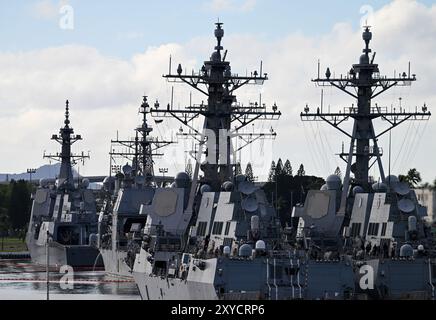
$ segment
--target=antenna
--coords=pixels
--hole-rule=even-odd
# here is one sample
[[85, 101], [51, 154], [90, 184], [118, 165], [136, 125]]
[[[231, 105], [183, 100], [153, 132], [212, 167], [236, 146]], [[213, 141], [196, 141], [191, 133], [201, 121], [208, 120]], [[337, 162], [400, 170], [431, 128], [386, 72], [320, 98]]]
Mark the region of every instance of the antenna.
[[[378, 164], [381, 180], [385, 184], [386, 177], [381, 159], [383, 152], [378, 146], [379, 138], [406, 121], [424, 121], [429, 119], [431, 114], [426, 108], [420, 112], [407, 112], [403, 110], [399, 113], [394, 110], [388, 113], [387, 108], [371, 107], [371, 101], [395, 86], [410, 86], [412, 82], [416, 81], [416, 77], [411, 78], [404, 73], [398, 76], [394, 69], [394, 77], [379, 76], [379, 67], [373, 63], [376, 54], [375, 52], [370, 63], [369, 55], [372, 51], [369, 46], [372, 38], [372, 34], [367, 26], [362, 35], [365, 45], [363, 53], [358, 64], [354, 64], [349, 74], [354, 75], [359, 74], [359, 77], [348, 77], [336, 79], [335, 74], [328, 69], [324, 79], [319, 78], [320, 64], [318, 60], [318, 79], [312, 81], [321, 87], [335, 87], [357, 100], [357, 105], [338, 112], [323, 112], [311, 113], [307, 111], [301, 113], [302, 121], [324, 121], [349, 137], [351, 141], [349, 152], [343, 152], [339, 155], [347, 164], [339, 213], [344, 216], [347, 210], [348, 191], [351, 186], [359, 186], [368, 192], [372, 191], [369, 173], [374, 164]], [[391, 125], [380, 133], [376, 133], [373, 122], [377, 119], [382, 119]], [[341, 125], [351, 119], [354, 123], [353, 130], [350, 134]], [[322, 92], [321, 105], [323, 107], [323, 90]], [[355, 175], [351, 178], [351, 170]]]

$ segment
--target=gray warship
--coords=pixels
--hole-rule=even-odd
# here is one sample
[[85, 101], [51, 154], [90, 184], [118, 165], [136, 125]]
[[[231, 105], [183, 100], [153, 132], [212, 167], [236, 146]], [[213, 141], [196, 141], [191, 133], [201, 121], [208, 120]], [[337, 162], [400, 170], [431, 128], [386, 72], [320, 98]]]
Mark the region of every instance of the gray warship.
[[[76, 155], [72, 154], [71, 147], [75, 142], [82, 140], [81, 135], [74, 135], [74, 129], [70, 127], [69, 110], [69, 101], [66, 101], [65, 121], [59, 135], [53, 135], [52, 139], [61, 144], [61, 152], [54, 155], [43, 155], [47, 158], [60, 161], [61, 165], [59, 174], [54, 185], [45, 180], [41, 180], [33, 201], [29, 226], [26, 238], [26, 242], [33, 264], [46, 265], [57, 267], [68, 265], [74, 268], [90, 268], [94, 266], [98, 267], [102, 266], [102, 261], [98, 257], [99, 251], [95, 248], [97, 229], [96, 202], [92, 190], [88, 189], [89, 180], [79, 178], [76, 182], [73, 176], [72, 167], [77, 160], [83, 160], [90, 157], [84, 154]], [[47, 258], [47, 248], [49, 253]]]
[[[304, 299], [351, 299], [354, 294], [354, 272], [351, 258], [333, 254], [327, 259], [316, 259], [308, 254], [306, 248], [295, 241], [295, 231], [291, 228], [283, 228], [275, 209], [267, 200], [264, 192], [243, 175], [237, 175], [232, 138], [242, 134], [240, 130], [257, 120], [278, 120], [281, 115], [275, 103], [270, 112], [264, 104], [258, 103], [245, 107], [237, 102], [234, 91], [247, 84], [263, 84], [268, 75], [255, 71], [249, 77], [233, 74], [221, 43], [224, 33], [221, 23], [217, 23], [215, 33], [217, 44], [209, 61], [205, 62], [199, 73], [184, 74], [181, 64], [177, 69], [177, 75], [170, 74], [165, 77], [170, 81], [186, 83], [206, 95], [209, 101], [198, 106], [190, 106], [183, 110], [175, 110], [169, 105], [166, 110], [154, 109], [150, 112], [157, 117], [172, 117], [189, 126], [189, 119], [204, 116], [204, 132], [199, 132], [190, 126], [191, 133], [199, 140], [195, 169], [192, 179], [185, 173], [178, 173], [172, 188], [157, 188], [151, 204], [141, 206], [140, 213], [147, 217], [140, 251], [136, 258], [133, 270], [134, 279], [144, 300], [254, 300], [260, 299], [279, 300]], [[252, 134], [259, 137], [276, 136], [273, 130], [268, 134]], [[207, 91], [201, 89], [199, 84], [206, 85]], [[231, 132], [231, 136], [222, 133]]]
[[[108, 176], [103, 183], [103, 189], [105, 193], [105, 200], [99, 217], [98, 248], [103, 259], [106, 273], [113, 276], [131, 278], [133, 265], [136, 255], [139, 251], [142, 240], [141, 232], [145, 225], [147, 216], [140, 215], [140, 206], [150, 204], [153, 198], [155, 189], [159, 183], [165, 183], [165, 179], [154, 176], [153, 157], [163, 156], [158, 151], [174, 142], [171, 141], [163, 141], [151, 136], [153, 128], [148, 125], [147, 120], [150, 108], [145, 95], [139, 112], [142, 116], [142, 124], [136, 128], [136, 137], [129, 140], [113, 140], [110, 154], [111, 160], [111, 174], [113, 170], [116, 177]], [[113, 165], [118, 158], [131, 162], [123, 166]]]
[[[309, 191], [305, 204], [294, 208], [293, 215], [297, 232], [297, 241], [304, 243], [306, 248], [323, 259], [327, 255], [342, 253], [352, 258], [354, 271], [356, 299], [435, 299], [436, 259], [433, 234], [424, 219], [427, 215], [426, 209], [419, 204], [415, 193], [408, 184], [399, 181], [398, 177], [391, 175], [390, 163], [387, 177], [382, 162], [383, 149], [378, 145], [378, 139], [406, 121], [424, 121], [429, 119], [431, 114], [426, 106], [409, 111], [402, 107], [390, 109], [371, 104], [374, 99], [394, 86], [410, 86], [416, 79], [416, 75], [412, 75], [410, 71], [402, 73], [391, 78], [380, 75], [379, 66], [374, 63], [375, 53], [371, 55], [370, 42], [373, 36], [368, 26], [363, 33], [365, 47], [358, 64], [353, 65], [347, 75], [336, 78], [332, 77], [332, 73], [328, 67], [324, 79], [319, 76], [313, 81], [322, 87], [327, 86], [335, 87], [356, 99], [358, 104], [338, 112], [325, 112], [322, 105], [313, 113], [307, 105], [301, 116], [303, 121], [324, 121], [340, 131], [351, 139], [349, 150], [343, 149], [339, 156], [348, 164], [343, 183], [339, 176], [333, 175], [327, 178], [327, 183], [322, 189]], [[378, 166], [381, 180], [375, 181], [370, 177], [369, 172], [373, 166]], [[380, 118], [387, 127], [376, 133], [373, 121]], [[349, 134], [341, 125], [348, 120], [353, 120], [353, 131]]]

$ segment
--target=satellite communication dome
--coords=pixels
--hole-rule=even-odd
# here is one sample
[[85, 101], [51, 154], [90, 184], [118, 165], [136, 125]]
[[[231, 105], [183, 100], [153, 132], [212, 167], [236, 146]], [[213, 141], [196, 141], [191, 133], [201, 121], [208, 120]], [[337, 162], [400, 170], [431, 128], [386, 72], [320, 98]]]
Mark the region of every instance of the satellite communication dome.
[[239, 249], [239, 256], [242, 257], [250, 257], [252, 254], [252, 247], [248, 244], [243, 244]]
[[114, 189], [115, 187], [115, 178], [113, 177], [106, 177], [103, 181], [103, 187], [106, 191], [110, 191]]
[[326, 183], [328, 190], [340, 190], [341, 186], [342, 186], [342, 182], [340, 177], [336, 175], [332, 175], [327, 178]]
[[407, 257], [412, 257], [414, 253], [413, 247], [409, 244], [404, 244], [400, 249], [400, 257], [406, 258]]
[[352, 190], [354, 197], [356, 194], [363, 193], [364, 193], [364, 189], [360, 186], [356, 186], [353, 188], [353, 192]]
[[250, 195], [254, 193], [256, 191], [256, 187], [253, 182], [248, 181], [244, 181], [239, 183], [238, 188], [239, 191], [246, 195]]
[[418, 251], [421, 252], [425, 251], [425, 247], [423, 245], [419, 245], [418, 247]]
[[398, 194], [402, 196], [405, 196], [409, 194], [411, 190], [410, 189], [409, 185], [407, 183], [399, 182], [394, 185], [394, 191]]
[[132, 172], [133, 168], [128, 164], [126, 164], [126, 165], [122, 167], [122, 170], [125, 175], [130, 175]]
[[246, 211], [250, 213], [256, 212], [258, 210], [259, 206], [257, 200], [254, 198], [250, 197], [248, 198], [243, 200], [241, 204], [242, 208]]
[[229, 256], [231, 253], [231, 248], [229, 246], [225, 246], [223, 249], [223, 254], [227, 256]]
[[39, 185], [43, 188], [47, 188], [49, 184], [49, 181], [46, 179], [40, 179], [39, 181]]
[[204, 184], [206, 185], [203, 185], [200, 189], [201, 194], [208, 193], [208, 192], [212, 192], [212, 187], [210, 185]]
[[394, 175], [391, 175], [386, 178], [386, 183], [393, 185], [400, 182], [398, 177]]
[[386, 192], [387, 190], [387, 185], [383, 183], [377, 182], [372, 185], [372, 189], [377, 192]]
[[189, 175], [185, 172], [181, 172], [176, 175], [175, 181], [178, 188], [185, 188], [189, 187], [190, 179]]
[[415, 209], [415, 205], [412, 200], [408, 199], [401, 199], [398, 203], [398, 208], [404, 213], [412, 213]]
[[320, 190], [323, 191], [328, 191], [328, 187], [327, 184], [324, 184], [321, 188]]
[[89, 187], [90, 183], [89, 179], [83, 179], [82, 182], [82, 187], [86, 189], [87, 188]]
[[224, 182], [222, 186], [222, 190], [227, 191], [225, 192], [229, 192], [233, 191], [234, 187], [234, 184], [232, 182], [228, 181]]
[[240, 183], [246, 181], [247, 179], [248, 178], [244, 175], [237, 175], [235, 178], [236, 183]]
[[170, 186], [170, 188], [177, 188], [176, 182], [173, 182]]
[[266, 245], [264, 241], [262, 240], [258, 240], [260, 241], [257, 241], [255, 247], [257, 252], [258, 251], [265, 251], [266, 249]]

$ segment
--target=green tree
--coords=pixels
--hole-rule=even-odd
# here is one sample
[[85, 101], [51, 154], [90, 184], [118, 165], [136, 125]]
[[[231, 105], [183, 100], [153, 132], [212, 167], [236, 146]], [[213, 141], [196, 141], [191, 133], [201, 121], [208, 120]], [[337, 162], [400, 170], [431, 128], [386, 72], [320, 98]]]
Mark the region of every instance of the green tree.
[[410, 169], [407, 174], [408, 175], [400, 175], [399, 178], [401, 182], [403, 182], [408, 183], [410, 187], [415, 187], [422, 181], [421, 174], [416, 170], [418, 169]]
[[275, 174], [276, 170], [276, 166], [275, 161], [272, 161], [271, 168], [269, 173], [268, 182], [274, 182], [276, 178]]
[[304, 166], [305, 165], [301, 164], [299, 170], [297, 172], [297, 176], [301, 177], [306, 176], [306, 172], [305, 171]]
[[241, 175], [242, 173], [241, 163], [239, 162], [238, 162], [235, 167], [235, 175]]
[[283, 170], [285, 175], [292, 177], [293, 175], [293, 169], [290, 161], [288, 159], [285, 163], [284, 168]]
[[284, 174], [284, 170], [283, 172], [284, 167], [283, 164], [282, 159], [279, 159], [276, 166], [275, 170], [275, 174], [276, 178]]
[[254, 175], [251, 163], [249, 162], [247, 165], [245, 172], [245, 176], [246, 176], [248, 181], [254, 182], [255, 178], [254, 180]]
[[337, 175], [338, 177], [342, 178], [342, 173], [339, 167], [337, 167], [334, 173], [334, 175]]
[[11, 225], [11, 227], [15, 230], [23, 229], [26, 225], [30, 217], [31, 199], [31, 194], [29, 185], [23, 180], [17, 181], [19, 182], [12, 181], [10, 185], [11, 189], [10, 194], [10, 202], [8, 210], [8, 214]]

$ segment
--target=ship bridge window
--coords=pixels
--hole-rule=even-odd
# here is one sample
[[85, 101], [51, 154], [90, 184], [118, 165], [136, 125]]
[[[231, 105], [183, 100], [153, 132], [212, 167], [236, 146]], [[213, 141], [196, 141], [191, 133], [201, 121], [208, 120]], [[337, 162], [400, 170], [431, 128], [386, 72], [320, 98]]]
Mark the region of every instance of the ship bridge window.
[[231, 223], [232, 222], [227, 222], [226, 225], [225, 232], [225, 236], [228, 236], [229, 234]]
[[197, 236], [204, 237], [206, 235], [207, 223], [208, 222], [199, 222], [198, 225], [197, 232]]
[[371, 236], [377, 236], [379, 232], [379, 224], [377, 223], [370, 223], [368, 229], [368, 235]]
[[387, 227], [387, 223], [383, 223], [382, 226], [381, 236], [383, 237], [386, 236]]
[[212, 234], [215, 235], [221, 235], [223, 230], [224, 223], [222, 222], [215, 222], [213, 226]]
[[350, 237], [354, 238], [360, 235], [361, 229], [362, 224], [360, 223], [353, 223], [351, 228]]

